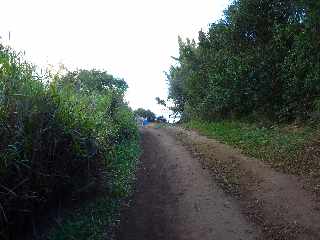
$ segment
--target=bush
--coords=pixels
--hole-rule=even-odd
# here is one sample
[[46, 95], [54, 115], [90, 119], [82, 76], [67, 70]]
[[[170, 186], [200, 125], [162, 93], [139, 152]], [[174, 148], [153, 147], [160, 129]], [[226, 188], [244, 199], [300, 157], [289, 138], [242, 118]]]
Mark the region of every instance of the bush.
[[189, 40], [183, 41], [179, 38], [179, 55], [177, 59], [177, 64], [171, 67], [167, 77], [169, 84], [169, 97], [175, 104], [174, 110], [178, 112], [183, 118], [201, 118], [205, 120], [212, 120], [220, 118], [239, 118], [253, 114], [278, 122], [289, 122], [308, 119], [315, 109], [315, 103], [320, 93], [319, 77], [320, 73], [319, 35], [320, 30], [319, 21], [319, 2], [302, 0], [287, 1], [279, 0], [266, 1], [246, 0], [237, 0], [232, 3], [225, 12], [224, 18], [215, 23], [211, 24], [207, 32], [200, 31], [198, 43]]
[[78, 198], [83, 194], [95, 190], [100, 183], [105, 180], [102, 173], [108, 170], [108, 164], [113, 161], [110, 154], [119, 145], [126, 142], [137, 142], [137, 129], [134, 123], [134, 116], [123, 101], [123, 95], [127, 87], [126, 83], [121, 79], [117, 79], [107, 73], [96, 70], [70, 72], [64, 76], [56, 76], [52, 79], [37, 74], [34, 66], [24, 61], [21, 55], [8, 48], [1, 46], [0, 51], [0, 187], [0, 226], [1, 236], [5, 239], [15, 239], [20, 234], [25, 234], [27, 229], [31, 229], [31, 223], [37, 222], [39, 216], [43, 216], [50, 209], [54, 209], [68, 201]]

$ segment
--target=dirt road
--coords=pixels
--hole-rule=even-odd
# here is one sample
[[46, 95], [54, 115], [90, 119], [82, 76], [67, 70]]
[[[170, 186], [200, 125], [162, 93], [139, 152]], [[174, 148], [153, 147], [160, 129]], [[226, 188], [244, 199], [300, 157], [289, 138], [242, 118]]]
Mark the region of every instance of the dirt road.
[[120, 240], [156, 240], [160, 239], [191, 240], [236, 240], [241, 239], [248, 240], [252, 239], [267, 240], [320, 240], [320, 201], [315, 193], [305, 189], [307, 182], [302, 176], [288, 175], [277, 171], [261, 161], [244, 155], [240, 151], [211, 139], [201, 136], [195, 132], [178, 128], [160, 129], [150, 129], [142, 129], [142, 142], [143, 152], [138, 172], [136, 190], [131, 205], [123, 211], [121, 225], [118, 236]]
[[241, 240], [247, 240], [259, 238], [260, 230], [248, 221], [247, 217], [242, 214], [238, 202], [226, 194], [212, 179], [210, 171], [203, 168], [199, 160], [193, 157], [190, 152], [165, 130], [161, 129], [142, 129], [142, 138], [143, 153], [138, 172], [136, 190], [131, 204], [123, 213], [118, 239], [123, 240], [156, 240], [160, 239], [191, 240]]

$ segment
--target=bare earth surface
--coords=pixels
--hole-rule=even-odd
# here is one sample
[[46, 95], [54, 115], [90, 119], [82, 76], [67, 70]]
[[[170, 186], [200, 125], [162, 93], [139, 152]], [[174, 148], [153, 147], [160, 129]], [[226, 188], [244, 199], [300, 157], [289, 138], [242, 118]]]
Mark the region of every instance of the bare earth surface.
[[[206, 240], [269, 239], [278, 240], [305, 239], [320, 239], [320, 217], [319, 204], [315, 200], [312, 194], [303, 189], [303, 181], [295, 176], [291, 176], [276, 172], [258, 160], [246, 157], [237, 150], [211, 139], [201, 136], [194, 132], [176, 128], [168, 129], [150, 129], [142, 129], [142, 142], [143, 152], [137, 178], [136, 189], [132, 203], [123, 211], [121, 224], [118, 236], [118, 240], [171, 239]], [[223, 191], [225, 183], [235, 186], [237, 195], [228, 194]]]
[[138, 171], [138, 176], [136, 190], [133, 201], [130, 208], [126, 210], [123, 214], [122, 224], [120, 228], [119, 239], [128, 240], [142, 240], [146, 239], [151, 240], [163, 239], [214, 240], [212, 239], [222, 240], [226, 239], [245, 240], [256, 239], [260, 232], [251, 224], [247, 222], [246, 217], [242, 215], [239, 206], [231, 197], [226, 195], [213, 181], [208, 170], [203, 169], [199, 161], [193, 158], [189, 152], [182, 146], [178, 144], [174, 138], [161, 129], [144, 129], [142, 132], [142, 144], [144, 152], [141, 158], [141, 165]]
[[167, 130], [175, 135], [195, 154], [200, 154], [204, 165], [212, 170], [217, 174], [221, 174], [222, 177], [228, 179], [231, 175], [236, 176], [236, 183], [240, 197], [239, 201], [242, 209], [245, 214], [250, 216], [251, 222], [255, 222], [263, 231], [263, 239], [300, 240], [320, 240], [320, 204], [317, 202], [316, 195], [304, 189], [304, 179], [299, 177], [285, 174], [276, 171], [265, 164], [260, 160], [248, 157], [244, 155], [239, 151], [231, 147], [200, 135], [195, 132], [177, 128], [172, 128]]

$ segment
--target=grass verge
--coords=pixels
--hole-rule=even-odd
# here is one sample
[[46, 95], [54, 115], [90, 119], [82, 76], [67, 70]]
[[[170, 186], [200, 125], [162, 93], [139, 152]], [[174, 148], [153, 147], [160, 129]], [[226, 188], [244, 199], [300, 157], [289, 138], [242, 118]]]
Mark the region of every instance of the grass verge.
[[280, 169], [284, 172], [299, 175], [304, 175], [314, 177], [320, 177], [320, 166], [319, 159], [310, 150], [314, 149], [313, 145], [317, 142], [316, 138], [319, 134], [315, 134], [316, 128], [309, 126], [302, 127], [288, 126], [275, 126], [268, 128], [256, 126], [258, 125], [234, 121], [208, 122], [194, 120], [183, 125], [188, 129], [192, 129], [198, 131], [199, 133], [218, 140], [219, 141], [238, 148], [248, 155], [265, 161], [275, 168]]

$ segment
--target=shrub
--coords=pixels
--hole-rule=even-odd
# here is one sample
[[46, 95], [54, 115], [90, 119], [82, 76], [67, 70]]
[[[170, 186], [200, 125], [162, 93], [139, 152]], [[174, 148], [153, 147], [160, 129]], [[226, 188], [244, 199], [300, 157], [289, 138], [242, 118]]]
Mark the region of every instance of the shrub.
[[225, 11], [224, 18], [215, 23], [211, 24], [207, 32], [200, 31], [198, 43], [189, 40], [183, 41], [179, 38], [179, 55], [177, 59], [177, 64], [171, 67], [167, 76], [169, 84], [169, 98], [173, 100], [175, 106], [173, 110], [178, 112], [183, 118], [201, 118], [205, 120], [214, 120], [220, 118], [239, 118], [253, 114], [278, 122], [289, 122], [297, 120], [307, 120], [315, 110], [315, 103], [320, 93], [319, 80], [320, 73], [319, 34], [320, 30], [319, 21], [319, 2], [302, 0], [287, 1], [279, 0], [264, 1], [248, 0], [236, 0]]
[[39, 216], [45, 215], [49, 209], [54, 209], [73, 199], [79, 198], [83, 194], [94, 190], [104, 180], [102, 172], [108, 170], [108, 163], [113, 160], [110, 154], [117, 145], [127, 141], [137, 141], [137, 131], [132, 113], [123, 101], [123, 95], [127, 87], [126, 83], [121, 79], [117, 79], [105, 72], [94, 70], [81, 70], [69, 73], [63, 76], [55, 76], [51, 79], [38, 75], [35, 67], [23, 60], [23, 56], [6, 47], [1, 46], [0, 51], [0, 193], [0, 226], [1, 236], [6, 239], [14, 239], [20, 234], [24, 234], [37, 221]]

